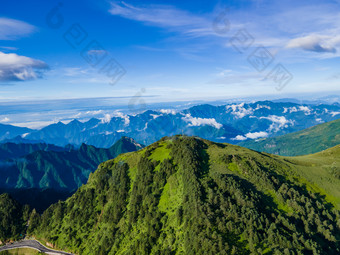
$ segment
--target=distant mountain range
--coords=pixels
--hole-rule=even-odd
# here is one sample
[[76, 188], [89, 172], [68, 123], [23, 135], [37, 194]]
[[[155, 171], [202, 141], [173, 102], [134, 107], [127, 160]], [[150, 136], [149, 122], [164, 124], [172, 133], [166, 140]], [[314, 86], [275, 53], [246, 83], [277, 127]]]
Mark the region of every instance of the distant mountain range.
[[315, 126], [301, 131], [288, 134], [272, 138], [264, 138], [255, 140], [251, 140], [239, 143], [238, 145], [259, 151], [274, 154], [286, 156], [291, 156], [304, 155], [318, 152], [327, 149], [336, 145], [340, 144], [340, 120], [333, 121], [321, 124]]
[[41, 216], [32, 211], [27, 234], [52, 244], [61, 249], [80, 254], [236, 254], [240, 255], [257, 254], [322, 254], [335, 255], [340, 254], [339, 210], [340, 206], [340, 150], [339, 146], [317, 154], [301, 157], [289, 158], [260, 153], [234, 145], [215, 143], [199, 138], [176, 136], [162, 139], [140, 151], [121, 155], [114, 159], [101, 164], [97, 171], [90, 177], [89, 182], [64, 202], [57, 203], [48, 208]]
[[[6, 143], [0, 143], [0, 162], [2, 160], [18, 158], [37, 151], [53, 151], [57, 152], [64, 151], [69, 151], [73, 148], [72, 146], [64, 147], [56, 146], [51, 144], [39, 143], [16, 143], [8, 142]], [[0, 165], [1, 167], [1, 162]]]
[[[253, 103], [230, 104], [221, 106], [203, 105], [195, 106], [185, 110], [178, 111], [165, 109], [154, 111], [150, 110], [136, 115], [127, 115], [116, 111], [111, 116], [107, 115], [102, 119], [93, 118], [85, 122], [74, 120], [65, 125], [61, 122], [53, 124], [39, 130], [29, 130], [25, 129], [21, 131], [22, 138], [31, 141], [40, 141], [61, 146], [71, 144], [78, 146], [84, 143], [98, 147], [108, 148], [123, 136], [131, 137], [140, 143], [149, 144], [156, 141], [164, 136], [179, 134], [195, 135], [207, 139], [220, 142], [237, 143], [245, 140], [276, 136], [302, 130], [321, 123], [331, 121], [340, 117], [340, 104], [326, 105], [311, 105], [283, 102], [260, 101]], [[14, 131], [8, 130], [5, 138], [13, 138], [17, 140], [18, 130]]]
[[13, 138], [19, 135], [22, 135], [27, 133], [34, 132], [34, 130], [27, 128], [23, 127], [11, 126], [13, 125], [0, 124], [0, 141], [3, 140]]
[[[14, 189], [32, 188], [62, 190], [72, 191], [76, 189], [86, 182], [91, 172], [93, 172], [101, 162], [114, 158], [122, 153], [139, 150], [143, 147], [130, 138], [122, 137], [114, 145], [107, 149], [94, 147], [90, 145], [82, 144], [79, 149], [68, 150], [56, 147], [58, 149], [52, 150], [38, 150], [21, 157], [1, 161], [0, 170], [1, 174], [0, 183], [0, 188]], [[21, 150], [21, 146], [28, 147], [23, 144], [13, 146]], [[10, 147], [15, 144], [4, 144], [0, 147]], [[24, 152], [20, 151], [14, 154], [20, 155]], [[32, 147], [36, 146], [41, 144], [33, 144]]]
[[65, 199], [88, 180], [89, 175], [96, 169], [101, 162], [114, 158], [120, 154], [141, 149], [144, 147], [128, 137], [121, 137], [114, 145], [107, 149], [97, 148], [93, 146], [83, 144], [79, 149], [63, 148], [51, 145], [43, 144], [16, 144], [8, 143], [0, 145], [1, 158], [0, 165], [0, 193], [8, 192], [16, 199], [23, 204], [27, 203], [39, 210], [44, 209], [53, 202], [57, 202], [60, 199]]

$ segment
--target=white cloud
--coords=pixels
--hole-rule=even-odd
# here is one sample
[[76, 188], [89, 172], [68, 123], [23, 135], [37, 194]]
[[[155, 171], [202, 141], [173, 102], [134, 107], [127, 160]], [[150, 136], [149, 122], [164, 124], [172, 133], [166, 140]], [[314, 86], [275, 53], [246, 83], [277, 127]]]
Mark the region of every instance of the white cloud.
[[340, 114], [340, 112], [333, 111], [329, 113], [333, 116], [331, 117], [333, 117]]
[[265, 108], [270, 110], [272, 108], [270, 106], [257, 104], [257, 108], [256, 106], [255, 111], [260, 109]]
[[230, 139], [232, 140], [236, 140], [241, 141], [249, 139], [256, 139], [261, 138], [268, 137], [268, 133], [263, 131], [258, 132], [248, 133], [244, 136], [240, 135], [238, 135], [234, 138]]
[[169, 114], [176, 115], [176, 111], [171, 109], [162, 109], [158, 111], [164, 114]]
[[163, 115], [150, 114], [153, 118], [154, 119], [158, 118], [159, 117]]
[[10, 121], [11, 120], [7, 117], [4, 117], [4, 118], [0, 120], [0, 122], [5, 123]]
[[290, 113], [296, 112], [299, 110], [295, 107], [287, 107], [289, 108], [284, 107], [284, 109], [283, 113], [285, 113], [289, 112]]
[[104, 114], [104, 116], [101, 120], [102, 123], [109, 123], [111, 121], [112, 117], [110, 114]]
[[115, 117], [119, 117], [125, 120], [124, 121], [125, 126], [128, 126], [130, 124], [130, 120], [128, 115], [123, 114], [122, 112], [116, 111], [115, 110], [114, 115]]
[[83, 69], [78, 67], [67, 67], [62, 70], [63, 74], [63, 75], [71, 77], [76, 77], [82, 75], [86, 75], [88, 74], [88, 70], [87, 69]]
[[96, 110], [92, 111], [87, 111], [86, 114], [89, 115], [96, 115], [104, 113], [103, 112], [103, 110]]
[[76, 114], [71, 118], [81, 118], [79, 117], [83, 114], [80, 112]]
[[1, 19], [0, 17], [0, 40], [15, 40], [21, 37], [23, 37], [27, 36], [36, 31], [35, 27], [25, 22], [18, 20], [6, 18], [2, 17]]
[[42, 72], [48, 68], [47, 64], [42, 61], [30, 58], [25, 56], [21, 56], [13, 53], [5, 54], [7, 53], [0, 52], [0, 81], [23, 81], [35, 79], [40, 78], [42, 74]]
[[232, 109], [232, 114], [239, 118], [242, 118], [248, 115], [254, 114], [253, 113], [253, 109], [251, 108], [246, 109], [244, 106], [244, 103], [239, 104], [227, 105], [226, 108], [227, 110]]
[[231, 139], [232, 140], [243, 141], [248, 139], [246, 137], [241, 135], [237, 135], [236, 137]]
[[256, 139], [266, 137], [268, 136], [268, 133], [263, 131], [260, 132], [248, 133], [247, 132], [246, 137], [252, 139]]
[[209, 125], [214, 127], [218, 129], [222, 128], [223, 125], [217, 122], [216, 121], [214, 118], [201, 118], [193, 117], [189, 114], [186, 114], [185, 117], [182, 117], [182, 121], [183, 120], [190, 123], [189, 126], [196, 126]]
[[[304, 50], [318, 52], [328, 52], [335, 53], [336, 49], [332, 43], [330, 43], [332, 38], [328, 36], [322, 36], [314, 34], [306, 36], [297, 38], [296, 38], [289, 41], [287, 45], [287, 48], [300, 48]], [[335, 42], [333, 39], [333, 43]]]
[[26, 134], [22, 134], [21, 137], [24, 138], [30, 134], [31, 133], [24, 133]]
[[311, 113], [311, 109], [307, 106], [299, 106], [299, 108], [300, 110], [305, 112], [306, 115], [310, 115]]
[[273, 131], [276, 132], [283, 128], [287, 128], [290, 125], [294, 125], [294, 121], [290, 120], [288, 120], [283, 116], [269, 115], [271, 116], [265, 117], [260, 117], [260, 119], [267, 119], [273, 122], [268, 129], [269, 132]]

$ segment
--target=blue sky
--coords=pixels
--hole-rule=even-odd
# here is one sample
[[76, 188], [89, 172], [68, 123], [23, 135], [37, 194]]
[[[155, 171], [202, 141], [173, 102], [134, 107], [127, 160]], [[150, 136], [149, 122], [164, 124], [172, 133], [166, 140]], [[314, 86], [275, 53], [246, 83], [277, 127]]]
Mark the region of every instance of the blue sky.
[[[339, 91], [340, 72], [339, 68], [340, 44], [340, 1], [316, 1], [312, 0], [290, 1], [243, 0], [233, 1], [131, 1], [81, 0], [56, 1], [34, 0], [30, 1], [18, 0], [2, 0], [0, 11], [0, 101], [62, 99], [100, 97], [130, 97], [141, 95], [152, 101], [170, 101], [200, 99], [208, 100], [259, 95], [277, 95], [330, 92], [330, 94]], [[287, 83], [279, 85], [274, 75], [278, 66], [285, 69]], [[260, 71], [253, 65], [264, 63], [254, 59], [260, 53], [267, 52], [268, 63]], [[103, 71], [109, 62], [114, 60], [117, 75], [107, 75]], [[68, 43], [74, 39], [77, 35], [80, 42], [74, 48]], [[104, 59], [93, 67], [84, 58], [91, 61]], [[87, 46], [95, 41], [98, 45], [93, 48]], [[79, 34], [73, 31], [75, 23]], [[111, 80], [121, 78], [112, 85]]]

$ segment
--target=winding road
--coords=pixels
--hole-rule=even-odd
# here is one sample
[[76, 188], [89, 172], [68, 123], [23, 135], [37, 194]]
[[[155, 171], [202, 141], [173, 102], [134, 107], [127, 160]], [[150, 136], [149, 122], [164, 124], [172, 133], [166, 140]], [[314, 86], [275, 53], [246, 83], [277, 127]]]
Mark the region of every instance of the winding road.
[[47, 254], [56, 255], [73, 255], [73, 254], [55, 250], [51, 249], [48, 248], [44, 246], [39, 242], [35, 240], [24, 240], [16, 242], [6, 245], [0, 247], [0, 252], [2, 251], [19, 248], [30, 248], [35, 249], [41, 252], [43, 252]]

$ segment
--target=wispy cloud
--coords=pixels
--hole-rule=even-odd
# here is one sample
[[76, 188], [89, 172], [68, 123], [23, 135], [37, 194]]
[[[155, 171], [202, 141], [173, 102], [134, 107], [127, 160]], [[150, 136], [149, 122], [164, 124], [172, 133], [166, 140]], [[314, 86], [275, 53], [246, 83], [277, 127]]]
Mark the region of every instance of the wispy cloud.
[[263, 76], [259, 73], [250, 71], [244, 72], [239, 72], [228, 69], [224, 70], [220, 70], [217, 74], [214, 74], [215, 78], [211, 81], [207, 83], [210, 84], [217, 84], [230, 85], [234, 84], [241, 85], [254, 85], [254, 84], [259, 82], [263, 82]]
[[87, 75], [89, 71], [90, 70], [78, 67], [67, 67], [62, 69], [63, 75], [70, 77], [75, 77]]
[[6, 50], [11, 51], [15, 51], [19, 49], [15, 47], [5, 46], [0, 46], [0, 48]]
[[12, 53], [7, 54], [0, 51], [0, 82], [17, 81], [25, 81], [39, 78], [42, 76], [42, 72], [48, 68], [48, 66], [45, 62], [24, 56], [22, 56]]
[[22, 37], [25, 37], [31, 34], [37, 30], [38, 29], [34, 26], [23, 21], [1, 17], [0, 20], [0, 40], [14, 40], [18, 39]]
[[179, 32], [188, 35], [192, 36], [196, 36], [217, 35], [212, 29], [212, 22], [210, 18], [203, 16], [199, 16], [183, 10], [167, 5], [146, 5], [139, 7], [123, 2], [118, 3], [113, 1], [110, 8], [109, 13], [129, 19], [142, 22], [147, 25], [164, 28], [169, 30]]
[[107, 51], [103, 50], [90, 50], [86, 52], [90, 55], [100, 55], [108, 53]]

